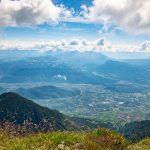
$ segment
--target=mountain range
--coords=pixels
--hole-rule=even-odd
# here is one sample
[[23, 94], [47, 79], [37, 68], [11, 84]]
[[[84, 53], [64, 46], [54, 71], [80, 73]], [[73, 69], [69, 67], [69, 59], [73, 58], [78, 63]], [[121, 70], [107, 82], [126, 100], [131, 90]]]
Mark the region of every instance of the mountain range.
[[14, 91], [17, 93], [25, 97], [32, 99], [36, 99], [36, 100], [40, 99], [45, 100], [43, 99], [56, 98], [62, 98], [75, 96], [80, 94], [80, 91], [78, 90], [73, 90], [69, 89], [71, 90], [64, 89], [60, 87], [52, 86], [36, 86], [38, 87], [26, 88], [20, 88]]
[[[147, 66], [147, 63], [142, 65], [138, 65], [138, 63], [134, 63], [130, 60], [124, 60], [122, 61], [118, 60], [114, 60], [100, 53], [92, 52], [86, 52], [70, 51], [66, 52], [62, 51], [51, 51], [43, 52], [40, 56], [40, 52], [29, 51], [28, 53], [25, 51], [20, 52], [16, 50], [13, 54], [14, 58], [12, 58], [10, 50], [9, 53], [2, 53], [4, 57], [0, 57], [1, 61], [0, 62], [0, 83], [21, 83], [44, 82], [67, 83], [74, 83], [79, 84], [83, 83], [88, 84], [96, 84], [107, 85], [108, 82], [110, 86], [111, 85], [120, 81], [129, 82], [129, 83], [148, 84], [150, 81], [150, 72]], [[16, 57], [15, 55], [16, 52]]]

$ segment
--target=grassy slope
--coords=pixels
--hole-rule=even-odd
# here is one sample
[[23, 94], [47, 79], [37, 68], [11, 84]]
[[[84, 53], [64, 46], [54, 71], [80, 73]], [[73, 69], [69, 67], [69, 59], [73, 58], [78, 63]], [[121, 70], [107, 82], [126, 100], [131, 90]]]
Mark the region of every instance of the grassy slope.
[[67, 150], [124, 150], [128, 145], [128, 141], [124, 139], [121, 135], [119, 135], [116, 133], [107, 129], [97, 129], [97, 130], [82, 132], [54, 132], [50, 133], [42, 134], [29, 135], [25, 137], [16, 137], [10, 138], [5, 135], [7, 134], [0, 134], [0, 150], [60, 150], [58, 149]]
[[148, 139], [145, 139], [136, 144], [130, 146], [125, 150], [150, 150], [150, 138], [146, 138]]
[[83, 132], [57, 132], [33, 134], [34, 135], [28, 135], [24, 137], [15, 137], [9, 138], [6, 134], [2, 133], [0, 133], [0, 150], [150, 150], [150, 137], [149, 139], [145, 139], [136, 144], [131, 144], [124, 138], [120, 135], [114, 132], [107, 129], [97, 129], [95, 130]]

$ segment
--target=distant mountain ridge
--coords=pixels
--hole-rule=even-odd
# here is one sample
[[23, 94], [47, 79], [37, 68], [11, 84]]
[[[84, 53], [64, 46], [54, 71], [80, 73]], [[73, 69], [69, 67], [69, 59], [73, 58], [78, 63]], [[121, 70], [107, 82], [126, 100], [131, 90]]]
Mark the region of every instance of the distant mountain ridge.
[[[105, 85], [110, 84], [108, 86], [120, 81], [124, 81], [134, 83], [145, 83], [145, 84], [150, 82], [150, 74], [149, 69], [145, 68], [145, 66], [138, 66], [134, 64], [130, 64], [130, 63], [112, 59], [100, 53], [89, 51], [84, 52], [74, 51], [63, 51], [47, 51], [40, 54], [40, 52], [30, 51], [29, 52], [25, 51], [19, 52], [21, 51], [14, 51], [13, 57], [14, 55], [14, 60], [11, 55], [11, 51], [10, 50], [7, 56], [7, 52], [3, 52], [4, 57], [3, 60], [0, 56], [1, 61], [0, 62], [0, 83], [22, 83], [43, 82], [63, 83], [88, 84], [100, 84]], [[20, 59], [19, 57], [20, 54]]]
[[114, 61], [115, 60], [110, 60], [104, 63], [104, 64], [97, 68], [97, 72], [103, 74], [105, 74], [115, 79], [122, 80], [130, 82], [141, 83], [147, 83], [145, 82], [150, 81], [150, 73], [145, 69], [141, 67], [132, 65], [124, 62]]
[[80, 91], [78, 90], [69, 90], [54, 86], [37, 86], [39, 87], [34, 87], [26, 89], [27, 88], [20, 88], [15, 91], [17, 93], [25, 97], [32, 99], [42, 99], [57, 98], [69, 97], [79, 95], [80, 93]]
[[[29, 55], [26, 51], [24, 51], [20, 54], [17, 50], [15, 57], [13, 58], [17, 57], [16, 60], [10, 59], [11, 55], [10, 56], [8, 52], [8, 60], [6, 56], [5, 57], [5, 59], [0, 62], [0, 82], [3, 83], [20, 83], [41, 82], [46, 82], [67, 83], [96, 83], [97, 81], [90, 75], [89, 71], [94, 69], [97, 65], [100, 65], [104, 63], [108, 58], [100, 53], [90, 52], [83, 52], [71, 51], [67, 52], [59, 51], [51, 51], [45, 52], [40, 55], [38, 51], [37, 54], [33, 51], [29, 51]], [[19, 55], [21, 55], [20, 59], [18, 59]], [[7, 53], [4, 54], [6, 55]]]

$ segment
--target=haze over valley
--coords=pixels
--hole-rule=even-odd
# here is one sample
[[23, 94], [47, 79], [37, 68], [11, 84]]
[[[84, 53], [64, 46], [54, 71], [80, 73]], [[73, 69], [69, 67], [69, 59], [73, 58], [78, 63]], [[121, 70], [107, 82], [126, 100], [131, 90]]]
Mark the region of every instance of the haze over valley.
[[148, 59], [133, 59], [119, 60], [111, 58], [101, 53], [91, 52], [90, 51], [86, 52], [72, 51], [68, 52], [60, 51], [49, 51], [41, 53], [37, 51], [25, 51], [13, 50], [14, 57], [10, 55], [13, 51], [2, 51], [0, 67], [1, 65], [0, 84], [1, 86], [0, 91], [1, 93], [11, 91], [19, 94], [43, 106], [58, 110], [68, 115], [78, 117], [84, 117], [99, 120], [105, 122], [109, 122], [117, 126], [123, 125], [132, 121], [149, 120], [150, 112], [149, 106], [150, 92], [150, 78], [149, 63]]

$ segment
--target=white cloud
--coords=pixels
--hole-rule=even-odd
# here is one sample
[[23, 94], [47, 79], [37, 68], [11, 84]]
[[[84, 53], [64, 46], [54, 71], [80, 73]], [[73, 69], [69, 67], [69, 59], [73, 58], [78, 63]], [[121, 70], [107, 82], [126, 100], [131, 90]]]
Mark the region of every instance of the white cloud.
[[54, 51], [58, 50], [67, 51], [75, 51], [73, 50], [82, 51], [86, 51], [105, 52], [150, 52], [150, 41], [145, 41], [140, 44], [129, 45], [120, 45], [112, 44], [103, 37], [102, 37], [95, 40], [91, 41], [84, 39], [78, 39], [64, 40], [50, 41], [44, 42], [46, 41], [35, 41], [37, 42], [31, 41], [14, 41], [6, 40], [0, 41], [0, 50], [22, 50], [37, 50], [42, 52], [50, 50]]
[[89, 44], [87, 40], [86, 39], [82, 39], [84, 40], [81, 40], [81, 44], [84, 46], [88, 46]]
[[81, 7], [83, 10], [81, 13], [87, 21], [96, 23], [107, 24], [116, 25], [120, 27], [124, 30], [130, 33], [138, 34], [141, 33], [150, 33], [150, 0], [93, 0], [93, 4], [92, 6], [87, 8], [85, 5]]
[[149, 51], [150, 53], [150, 41], [145, 41], [141, 43], [140, 48], [141, 51]]
[[99, 46], [104, 46], [105, 44], [105, 38], [103, 37], [101, 38], [100, 38], [96, 40], [96, 44]]
[[81, 8], [82, 10], [79, 15], [73, 15], [75, 14], [74, 10], [68, 10], [62, 5], [57, 6], [50, 0], [24, 0], [18, 1], [2, 0], [0, 4], [0, 27], [15, 26], [29, 26], [47, 23], [51, 24], [56, 23], [60, 21], [72, 22], [93, 23], [99, 23], [105, 25], [99, 33], [107, 32], [107, 26], [115, 25], [130, 33], [138, 34], [143, 33], [150, 33], [150, 10], [149, 8], [150, 4], [150, 0], [93, 0], [93, 5], [89, 7], [82, 5]]
[[108, 48], [109, 43], [104, 40], [106, 39], [102, 37], [102, 38], [97, 39], [93, 41], [89, 41], [85, 39], [72, 39], [67, 41], [65, 40], [54, 41], [42, 42], [36, 41], [38, 42], [32, 42], [14, 41], [6, 40], [0, 41], [0, 50], [14, 49], [25, 50], [43, 50], [41, 51], [48, 50], [59, 50], [57, 49], [64, 50], [73, 50], [84, 51], [88, 51], [92, 50], [95, 51], [99, 51]]
[[67, 78], [67, 77], [59, 74], [57, 75], [54, 76], [54, 77], [61, 80], [65, 80], [66, 82]]
[[72, 39], [71, 42], [70, 40], [68, 44], [74, 46], [79, 45], [79, 40], [77, 39]]
[[59, 6], [55, 6], [52, 2], [51, 0], [24, 0], [18, 1], [2, 0], [0, 4], [0, 27], [13, 26], [28, 26], [46, 23], [55, 23], [58, 21], [63, 19], [64, 18], [68, 18], [72, 16], [71, 12], [64, 7], [63, 5]]

